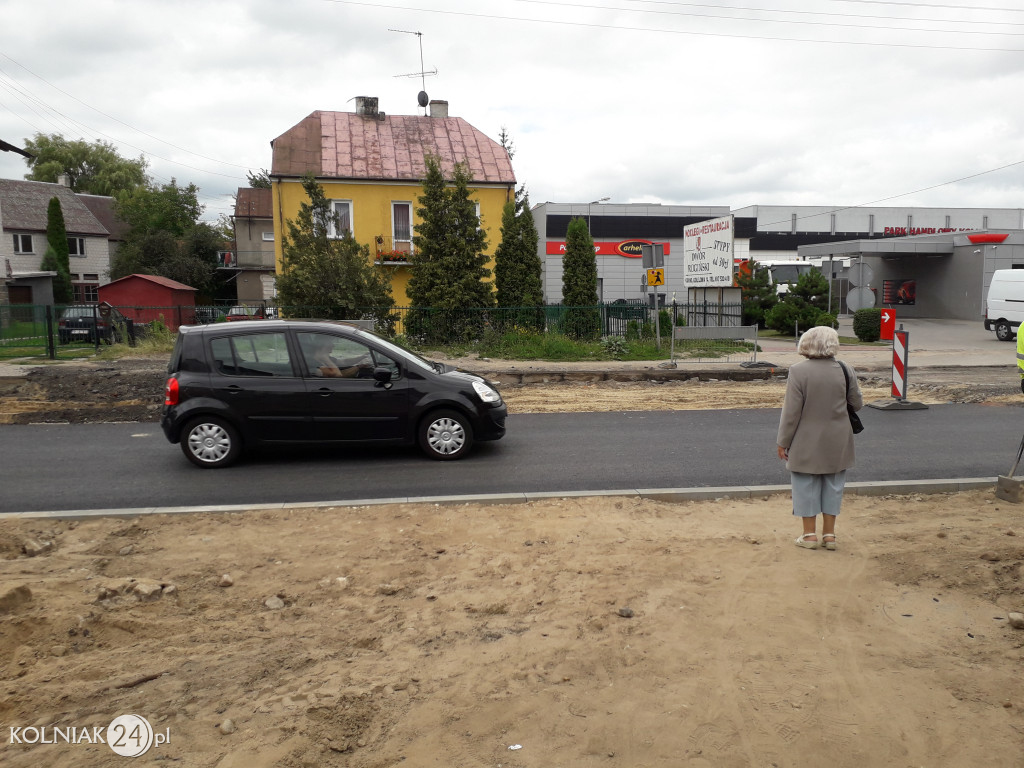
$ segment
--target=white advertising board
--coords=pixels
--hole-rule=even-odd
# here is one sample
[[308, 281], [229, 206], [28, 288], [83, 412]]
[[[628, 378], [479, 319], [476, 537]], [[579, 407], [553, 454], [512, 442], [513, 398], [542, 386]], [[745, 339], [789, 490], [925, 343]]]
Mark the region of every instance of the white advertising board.
[[684, 283], [687, 288], [698, 287], [731, 286], [733, 282], [733, 256], [734, 224], [732, 215], [685, 226], [683, 251]]

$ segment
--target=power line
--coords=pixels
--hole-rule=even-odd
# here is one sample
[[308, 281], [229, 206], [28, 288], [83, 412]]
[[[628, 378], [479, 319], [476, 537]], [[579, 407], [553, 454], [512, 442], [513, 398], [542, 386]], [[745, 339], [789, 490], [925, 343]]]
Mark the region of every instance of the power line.
[[[546, 6], [554, 6], [596, 10], [617, 11], [676, 16], [705, 19], [722, 19], [732, 21], [749, 21], [768, 24], [785, 24], [838, 27], [864, 30], [881, 29], [889, 31], [918, 32], [933, 32], [943, 34], [977, 34], [1014, 36], [1024, 34], [1020, 32], [986, 31], [969, 31], [945, 29], [898, 27], [864, 24], [851, 24], [836, 22], [787, 19], [758, 18], [657, 9], [627, 8], [580, 3], [560, 2], [553, 0], [514, 0], [518, 2]], [[872, 16], [826, 13], [811, 11], [795, 11], [729, 6], [714, 6], [705, 4], [675, 3], [659, 2], [664, 5], [710, 8], [719, 10], [760, 11], [771, 13], [788, 13], [821, 16], [838, 16], [842, 18], [858, 18], [895, 21], [921, 21], [911, 17]], [[938, 23], [959, 24], [967, 23], [1006, 26], [1006, 22], [992, 21], [969, 21], [934, 19]], [[1024, 22], [1013, 22], [1011, 26], [1024, 26]], [[648, 2], [651, 0], [633, 0], [637, 2]]]
[[945, 50], [987, 52], [1005, 52], [1024, 53], [1024, 48], [1015, 48], [937, 45], [901, 42], [887, 42], [836, 40], [819, 40], [806, 38], [709, 32], [645, 27], [625, 26], [617, 24], [529, 18], [437, 9], [426, 9], [387, 3], [375, 3], [364, 0], [321, 0], [325, 2], [382, 9], [427, 13], [501, 21], [507, 21], [610, 30], [620, 32], [625, 31], [746, 40], [756, 40], [870, 47], [881, 47], [928, 50]]

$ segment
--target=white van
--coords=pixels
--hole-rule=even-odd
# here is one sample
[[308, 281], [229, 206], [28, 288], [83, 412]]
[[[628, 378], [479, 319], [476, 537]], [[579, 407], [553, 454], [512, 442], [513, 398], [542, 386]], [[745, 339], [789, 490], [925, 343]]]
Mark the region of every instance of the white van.
[[1012, 341], [1017, 333], [1018, 328], [1024, 320], [1024, 269], [1003, 269], [994, 271], [987, 295], [984, 324], [985, 330], [994, 330], [998, 339], [1002, 341]]

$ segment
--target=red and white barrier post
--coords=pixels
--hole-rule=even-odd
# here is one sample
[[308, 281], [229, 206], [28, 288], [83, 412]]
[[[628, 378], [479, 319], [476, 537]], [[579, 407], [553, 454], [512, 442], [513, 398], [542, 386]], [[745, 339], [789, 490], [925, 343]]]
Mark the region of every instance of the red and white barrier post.
[[902, 324], [900, 330], [893, 332], [893, 354], [891, 395], [901, 402], [906, 400], [907, 384], [907, 363], [909, 340], [909, 332], [902, 330]]

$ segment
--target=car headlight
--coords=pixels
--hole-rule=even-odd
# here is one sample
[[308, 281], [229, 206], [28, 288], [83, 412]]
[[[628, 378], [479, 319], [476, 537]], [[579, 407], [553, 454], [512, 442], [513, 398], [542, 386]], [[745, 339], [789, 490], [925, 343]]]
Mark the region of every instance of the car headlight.
[[473, 381], [472, 384], [474, 390], [483, 402], [488, 403], [500, 403], [501, 399], [500, 394], [494, 389], [482, 381]]

